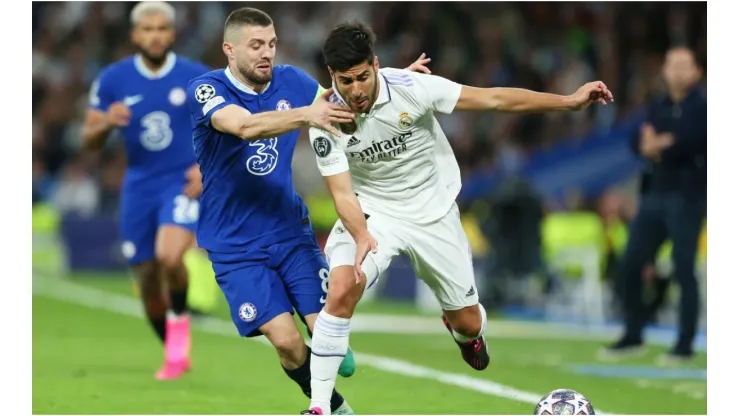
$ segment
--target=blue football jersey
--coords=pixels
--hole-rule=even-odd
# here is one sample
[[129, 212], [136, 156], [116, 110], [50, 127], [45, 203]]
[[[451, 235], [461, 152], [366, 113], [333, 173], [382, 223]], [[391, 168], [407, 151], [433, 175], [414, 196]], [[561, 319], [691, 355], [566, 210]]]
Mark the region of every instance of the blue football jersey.
[[274, 67], [272, 81], [259, 95], [236, 79], [227, 68], [210, 72], [191, 81], [186, 95], [192, 116], [194, 148], [203, 176], [203, 190], [200, 200], [200, 216], [197, 232], [198, 244], [209, 251], [213, 261], [215, 253], [236, 253], [263, 247], [301, 235], [312, 235], [306, 206], [294, 188], [291, 163], [299, 132], [295, 130], [277, 137], [254, 141], [248, 141], [215, 130], [210, 123], [213, 113], [230, 104], [238, 105], [253, 113], [295, 108], [311, 105], [320, 89], [317, 81], [300, 69], [287, 65]]
[[90, 90], [90, 107], [106, 112], [113, 102], [122, 102], [130, 108], [132, 115], [129, 124], [121, 129], [127, 155], [127, 168], [124, 180], [124, 190], [158, 189], [163, 183], [185, 180], [182, 174], [196, 161], [193, 149], [190, 116], [186, 103], [188, 82], [193, 79], [211, 70], [204, 65], [170, 53], [167, 57], [165, 63], [158, 73], [154, 73], [146, 67], [140, 56], [132, 56], [107, 66], [100, 74]]

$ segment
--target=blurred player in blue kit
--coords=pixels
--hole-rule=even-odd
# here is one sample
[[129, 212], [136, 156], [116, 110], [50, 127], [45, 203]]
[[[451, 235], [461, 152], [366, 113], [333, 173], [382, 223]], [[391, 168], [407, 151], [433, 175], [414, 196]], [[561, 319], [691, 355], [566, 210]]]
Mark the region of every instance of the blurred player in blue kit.
[[[194, 233], [199, 211], [197, 199], [201, 190], [201, 178], [192, 147], [192, 133], [186, 99], [188, 81], [209, 71], [205, 65], [177, 56], [171, 51], [175, 38], [174, 24], [175, 12], [172, 6], [163, 2], [142, 2], [131, 11], [132, 39], [138, 50], [137, 54], [114, 63], [103, 69], [90, 91], [90, 107], [87, 112], [82, 134], [84, 148], [93, 149], [101, 147], [112, 130], [121, 129], [128, 158], [122, 191], [120, 211], [120, 231], [123, 242], [122, 250], [135, 274], [147, 317], [165, 346], [165, 363], [156, 374], [157, 380], [177, 379], [190, 369], [190, 322], [187, 310], [188, 273], [183, 263], [183, 254], [194, 246]], [[170, 299], [164, 296], [166, 286]]]
[[[293, 187], [291, 162], [301, 126], [314, 126], [340, 134], [331, 124], [352, 122], [354, 115], [347, 107], [327, 102], [332, 90], [324, 91], [315, 79], [300, 69], [289, 65], [273, 66], [276, 50], [277, 37], [271, 16], [257, 9], [243, 8], [232, 12], [225, 23], [223, 50], [230, 62], [227, 68], [210, 72], [193, 80], [186, 93], [192, 117], [194, 147], [201, 170], [203, 183], [197, 237], [199, 246], [207, 250], [218, 282], [229, 304], [233, 321], [240, 335], [246, 337], [265, 335], [276, 349], [284, 371], [310, 397], [311, 390], [310, 353], [292, 317], [294, 309], [312, 332], [318, 313], [325, 303], [329, 276], [327, 263], [314, 235], [306, 206]], [[331, 413], [336, 414], [353, 414], [352, 409], [335, 389], [331, 396]], [[348, 376], [354, 372], [354, 362], [350, 351], [339, 369], [339, 375]], [[428, 61], [423, 56], [409, 68], [420, 71], [427, 71], [423, 65]]]

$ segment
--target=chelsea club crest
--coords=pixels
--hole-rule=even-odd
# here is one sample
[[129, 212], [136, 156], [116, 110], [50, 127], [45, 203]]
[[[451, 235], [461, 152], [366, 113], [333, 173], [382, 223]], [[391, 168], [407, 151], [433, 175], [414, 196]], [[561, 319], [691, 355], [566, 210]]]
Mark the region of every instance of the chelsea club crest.
[[277, 111], [286, 111], [291, 109], [291, 107], [290, 103], [286, 100], [282, 99], [283, 100], [278, 101], [276, 108]]
[[247, 302], [242, 304], [239, 309], [238, 314], [241, 320], [248, 322], [252, 322], [256, 318], [257, 310], [255, 306], [251, 303]]
[[186, 99], [186, 93], [184, 89], [179, 87], [176, 87], [171, 90], [168, 97], [170, 103], [174, 106], [181, 106], [185, 103]]

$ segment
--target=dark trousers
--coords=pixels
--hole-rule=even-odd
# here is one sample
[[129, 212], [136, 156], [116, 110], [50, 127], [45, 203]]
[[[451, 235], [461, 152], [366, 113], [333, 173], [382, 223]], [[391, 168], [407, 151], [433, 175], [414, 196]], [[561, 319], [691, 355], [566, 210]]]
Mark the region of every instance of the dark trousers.
[[642, 198], [638, 213], [631, 225], [627, 247], [623, 256], [620, 269], [620, 290], [624, 308], [626, 329], [626, 337], [633, 340], [641, 340], [647, 312], [642, 296], [643, 292], [642, 269], [647, 264], [654, 262], [656, 254], [661, 245], [668, 239], [672, 241], [672, 258], [675, 270], [674, 275], [681, 288], [680, 307], [680, 332], [676, 348], [683, 350], [691, 350], [697, 326], [699, 302], [698, 284], [695, 274], [695, 263], [699, 238], [706, 213], [706, 195], [696, 198], [688, 198], [676, 193], [659, 194], [647, 193]]

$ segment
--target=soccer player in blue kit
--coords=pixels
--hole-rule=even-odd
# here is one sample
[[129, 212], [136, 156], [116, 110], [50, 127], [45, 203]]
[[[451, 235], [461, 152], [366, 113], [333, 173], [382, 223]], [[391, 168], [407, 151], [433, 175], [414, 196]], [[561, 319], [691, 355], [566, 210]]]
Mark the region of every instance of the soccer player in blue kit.
[[[292, 317], [294, 309], [312, 332], [317, 313], [323, 307], [328, 283], [328, 267], [312, 229], [306, 206], [294, 189], [291, 162], [300, 127], [315, 126], [340, 134], [331, 124], [351, 122], [354, 116], [347, 108], [326, 101], [333, 91], [324, 92], [316, 80], [300, 69], [287, 65], [273, 67], [277, 38], [271, 17], [258, 9], [243, 8], [232, 12], [225, 23], [223, 49], [229, 61], [228, 68], [211, 72], [192, 80], [186, 95], [192, 115], [194, 147], [203, 177], [203, 190], [197, 236], [199, 246], [207, 250], [218, 282], [229, 304], [233, 321], [240, 335], [246, 337], [265, 335], [276, 349], [285, 373], [310, 397], [310, 349], [306, 345]], [[330, 407], [333, 414], [352, 414], [352, 410], [336, 390], [332, 394]], [[409, 68], [425, 72], [423, 57]], [[347, 376], [354, 371], [352, 362], [350, 367]]]
[[[170, 51], [175, 39], [174, 25], [175, 13], [173, 6], [163, 2], [141, 2], [131, 11], [132, 39], [139, 53], [107, 66], [100, 74], [90, 92], [90, 104], [83, 129], [83, 146], [89, 149], [100, 148], [112, 130], [120, 129], [124, 139], [127, 156], [127, 165], [122, 192], [120, 211], [120, 231], [123, 242], [122, 249], [136, 276], [146, 314], [165, 348], [165, 361], [155, 378], [162, 380], [180, 378], [190, 367], [190, 328], [187, 307], [188, 274], [183, 262], [183, 254], [194, 245], [194, 234], [199, 209], [197, 199], [201, 189], [201, 179], [192, 146], [192, 131], [186, 101], [188, 81], [209, 71], [205, 65], [177, 56]], [[163, 283], [169, 289], [169, 302], [164, 295]]]

